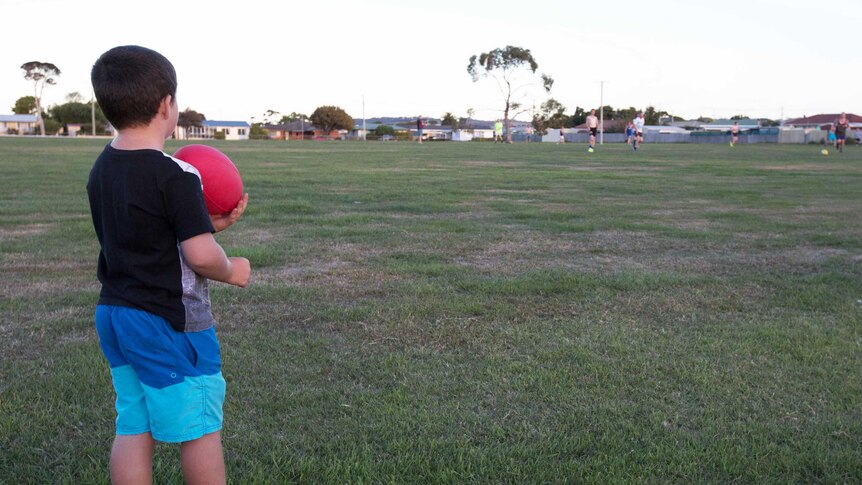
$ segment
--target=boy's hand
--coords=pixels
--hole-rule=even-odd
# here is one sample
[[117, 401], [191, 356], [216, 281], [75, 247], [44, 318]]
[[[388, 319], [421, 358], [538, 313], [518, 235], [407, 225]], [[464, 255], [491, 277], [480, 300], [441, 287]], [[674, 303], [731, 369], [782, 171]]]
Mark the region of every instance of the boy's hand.
[[242, 215], [247, 205], [248, 199], [249, 198], [248, 193], [244, 193], [236, 208], [234, 208], [231, 212], [224, 214], [210, 215], [211, 221], [216, 232], [220, 232], [234, 224]]
[[226, 283], [245, 288], [249, 281], [251, 269], [249, 259], [242, 257], [230, 257], [229, 259], [231, 263], [231, 274]]

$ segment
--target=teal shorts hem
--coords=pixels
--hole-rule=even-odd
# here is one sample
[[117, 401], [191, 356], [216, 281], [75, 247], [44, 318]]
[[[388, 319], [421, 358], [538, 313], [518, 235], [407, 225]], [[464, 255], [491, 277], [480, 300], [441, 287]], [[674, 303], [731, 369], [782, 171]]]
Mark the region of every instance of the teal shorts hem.
[[165, 443], [181, 443], [195, 440], [207, 435], [222, 430], [222, 425], [205, 428], [197, 432], [192, 432], [179, 436], [165, 435], [153, 433], [153, 438], [157, 441]]

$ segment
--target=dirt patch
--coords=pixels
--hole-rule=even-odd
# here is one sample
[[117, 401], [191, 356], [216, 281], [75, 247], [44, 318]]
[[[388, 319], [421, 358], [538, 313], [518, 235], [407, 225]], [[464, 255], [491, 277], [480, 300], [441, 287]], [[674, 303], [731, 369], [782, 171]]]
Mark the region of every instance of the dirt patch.
[[524, 162], [513, 162], [491, 161], [465, 161], [464, 164], [468, 166], [479, 167], [484, 167], [488, 166], [495, 167], [500, 167], [517, 168], [525, 166], [527, 164]]
[[757, 169], [770, 170], [777, 170], [791, 172], [819, 172], [842, 171], [847, 169], [839, 165], [817, 164], [801, 164], [799, 165], [766, 165], [758, 166]]
[[315, 249], [316, 255], [300, 263], [277, 267], [264, 268], [254, 274], [254, 284], [259, 284], [273, 286], [284, 285], [315, 288], [327, 288], [351, 291], [360, 288], [376, 288], [386, 282], [398, 279], [391, 275], [373, 271], [363, 262], [380, 254], [384, 250], [353, 244], [335, 244]]
[[564, 269], [576, 272], [593, 273], [640, 272], [724, 277], [754, 272], [805, 274], [816, 271], [831, 259], [840, 258], [850, 259], [857, 256], [846, 250], [816, 247], [803, 247], [754, 250], [747, 243], [741, 247], [737, 242], [720, 244], [676, 238], [662, 238], [643, 232], [611, 231], [598, 231], [594, 233], [552, 237], [539, 233], [515, 233], [508, 239], [492, 243], [479, 250], [454, 258], [455, 263], [489, 273], [511, 275], [539, 269]]
[[35, 236], [43, 234], [47, 232], [54, 227], [54, 224], [32, 224], [30, 225], [24, 225], [8, 227], [0, 227], [0, 240], [8, 240]]

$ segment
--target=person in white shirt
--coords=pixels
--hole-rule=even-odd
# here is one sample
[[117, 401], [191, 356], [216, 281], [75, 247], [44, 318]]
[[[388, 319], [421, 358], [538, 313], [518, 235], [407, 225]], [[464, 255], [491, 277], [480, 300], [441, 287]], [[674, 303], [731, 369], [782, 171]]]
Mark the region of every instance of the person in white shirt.
[[640, 144], [643, 142], [644, 124], [643, 112], [638, 112], [636, 116], [633, 121], [634, 126], [635, 130], [635, 139], [634, 150], [638, 149]]
[[590, 114], [586, 118], [586, 123], [590, 133], [589, 150], [594, 149], [595, 145], [598, 127], [599, 121], [595, 114], [595, 109], [591, 109]]

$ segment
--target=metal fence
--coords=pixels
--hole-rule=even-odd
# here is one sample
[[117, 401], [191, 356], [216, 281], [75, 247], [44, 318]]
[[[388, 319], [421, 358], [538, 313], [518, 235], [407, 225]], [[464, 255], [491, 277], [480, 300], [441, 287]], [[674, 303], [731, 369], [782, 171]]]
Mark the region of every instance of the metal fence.
[[[827, 131], [812, 129], [794, 129], [762, 128], [762, 129], [739, 133], [739, 144], [800, 144], [823, 143], [827, 136]], [[685, 133], [662, 133], [647, 131], [644, 135], [644, 143], [683, 143], [706, 144], [729, 144], [732, 139], [731, 133], [725, 132], [717, 132], [697, 131]], [[515, 133], [511, 136], [513, 142], [546, 142], [555, 143], [559, 142], [559, 133], [556, 129], [544, 136]], [[564, 139], [566, 143], [588, 143], [590, 137], [588, 132], [564, 133]], [[605, 133], [603, 137], [605, 144], [624, 143], [628, 140], [626, 135], [622, 133]], [[853, 134], [849, 134], [848, 139], [852, 142]]]
[[[792, 129], [762, 128], [762, 129], [739, 133], [739, 144], [767, 144], [780, 143], [797, 144], [822, 143], [828, 133], [820, 130], [802, 129]], [[733, 138], [729, 132], [715, 132], [699, 131], [684, 133], [662, 133], [647, 131], [644, 135], [644, 143], [684, 143], [707, 144], [729, 144]], [[565, 133], [564, 137], [565, 143], [588, 143], [590, 136], [585, 131], [576, 133]], [[603, 137], [604, 143], [609, 144], [626, 142], [627, 138], [624, 133], [605, 133]], [[558, 142], [558, 136], [555, 132], [542, 138], [534, 135], [530, 141]], [[513, 135], [513, 141], [526, 141], [526, 135]]]

